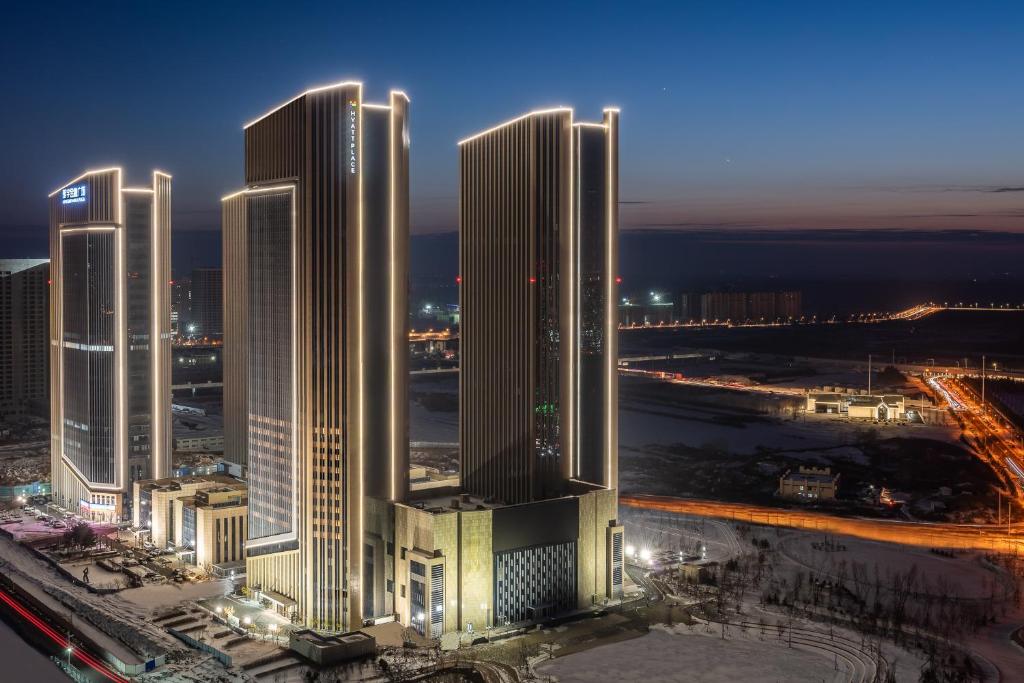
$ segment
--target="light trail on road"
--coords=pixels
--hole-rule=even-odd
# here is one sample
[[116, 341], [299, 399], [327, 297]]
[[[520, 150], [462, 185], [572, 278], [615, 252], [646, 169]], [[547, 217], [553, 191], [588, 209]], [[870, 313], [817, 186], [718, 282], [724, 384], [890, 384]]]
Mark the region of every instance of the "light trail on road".
[[760, 384], [751, 384], [712, 378], [703, 378], [687, 377], [679, 373], [655, 370], [644, 370], [619, 366], [619, 375], [629, 375], [646, 377], [676, 384], [728, 390], [798, 397], [802, 398], [806, 396], [805, 390], [801, 388], [776, 386]]
[[981, 403], [980, 399], [969, 386], [951, 378], [934, 377], [929, 380], [929, 385], [936, 389], [964, 422], [964, 434], [973, 437], [977, 447], [975, 451], [986, 464], [1010, 485], [1011, 495], [1024, 503], [1024, 475], [1018, 463], [1024, 462], [1024, 448], [1021, 444], [1019, 434], [1013, 427], [1000, 424]]
[[[12, 595], [0, 588], [0, 600], [46, 636], [62, 649], [68, 648], [68, 639], [26, 608]], [[94, 671], [113, 683], [128, 683], [129, 679], [123, 676], [85, 650], [83, 646], [79, 644], [72, 649], [71, 656], [89, 667]]]
[[1015, 548], [1024, 549], [1023, 539], [1006, 533], [1004, 526], [992, 527], [841, 517], [818, 511], [785, 509], [754, 505], [648, 495], [622, 495], [619, 503], [628, 507], [696, 516], [846, 535], [867, 540], [931, 548], [946, 548], [1006, 552]]

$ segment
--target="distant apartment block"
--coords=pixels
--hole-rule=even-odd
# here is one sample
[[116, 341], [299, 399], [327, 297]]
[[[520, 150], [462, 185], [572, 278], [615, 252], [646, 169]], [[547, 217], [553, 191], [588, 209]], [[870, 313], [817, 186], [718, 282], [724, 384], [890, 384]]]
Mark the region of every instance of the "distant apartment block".
[[0, 259], [0, 418], [28, 413], [48, 415], [47, 399], [49, 391], [49, 320], [48, 316], [50, 264], [48, 259]]
[[190, 328], [190, 334], [200, 337], [211, 338], [222, 338], [224, 330], [224, 322], [223, 271], [219, 268], [198, 268], [192, 270], [191, 283], [191, 313], [189, 323], [195, 327]]
[[700, 298], [700, 318], [705, 321], [757, 322], [768, 322], [798, 318], [802, 315], [802, 294], [797, 291], [785, 291], [781, 292], [713, 292], [702, 294]]
[[625, 326], [636, 326], [666, 324], [674, 322], [674, 305], [670, 302], [644, 303], [635, 303], [631, 300], [624, 300], [618, 305], [619, 323]]
[[723, 321], [744, 322], [747, 318], [747, 294], [736, 292], [714, 292], [701, 295], [701, 319], [705, 321]]
[[830, 468], [821, 468], [810, 466], [800, 466], [796, 472], [788, 471], [780, 478], [779, 493], [782, 497], [805, 500], [835, 500], [840, 474], [833, 475]]
[[185, 326], [190, 318], [191, 280], [187, 278], [175, 278], [171, 283], [170, 305], [171, 317], [171, 330], [175, 335], [187, 333]]
[[678, 320], [684, 322], [694, 320], [699, 320], [701, 317], [701, 294], [693, 292], [684, 292], [679, 295], [678, 302]]

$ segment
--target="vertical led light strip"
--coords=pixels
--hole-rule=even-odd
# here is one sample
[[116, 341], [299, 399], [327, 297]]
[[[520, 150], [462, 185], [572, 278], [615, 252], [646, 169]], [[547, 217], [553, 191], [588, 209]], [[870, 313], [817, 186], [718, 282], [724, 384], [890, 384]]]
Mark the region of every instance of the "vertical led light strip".
[[362, 83], [357, 86], [357, 170], [358, 175], [357, 180], [357, 302], [358, 388], [358, 432], [359, 436], [357, 489], [358, 493], [358, 526], [355, 532], [358, 536], [356, 547], [356, 563], [354, 573], [359, 577], [355, 592], [356, 604], [360, 605], [362, 601], [361, 592], [364, 584], [362, 575], [363, 565], [364, 490], [365, 411], [364, 315], [364, 259], [363, 162], [363, 142]]
[[158, 207], [160, 194], [158, 172], [154, 171], [152, 181], [153, 193], [151, 201], [151, 316], [150, 325], [151, 403], [151, 476], [158, 479], [164, 475], [160, 465], [161, 447], [161, 435], [160, 422], [162, 401], [160, 397], [161, 382], [159, 381], [161, 348], [160, 327], [160, 316], [161, 310], [159, 292], [163, 273], [159, 266], [159, 212]]
[[[296, 210], [297, 196], [296, 187], [293, 183], [289, 188], [291, 195], [291, 330], [291, 411], [292, 451], [291, 455], [292, 477], [291, 487], [292, 509], [292, 517], [289, 534], [294, 538], [298, 537], [299, 516], [298, 465], [299, 450], [298, 437], [298, 387], [297, 376], [298, 370], [297, 353], [298, 343], [297, 320], [297, 295], [298, 285], [297, 262], [297, 229]], [[246, 207], [246, 214], [248, 222], [248, 207]]]
[[569, 229], [571, 238], [570, 261], [572, 268], [569, 280], [571, 309], [570, 328], [572, 333], [569, 354], [572, 364], [570, 372], [572, 409], [573, 416], [571, 462], [570, 477], [581, 478], [580, 448], [578, 443], [581, 422], [580, 415], [580, 366], [581, 362], [580, 323], [580, 288], [581, 266], [580, 260], [582, 232], [579, 228], [582, 214], [580, 200], [581, 193], [576, 188], [576, 175], [580, 170], [579, 165], [581, 140], [577, 140], [578, 129], [572, 124], [570, 130], [570, 162], [569, 166], [570, 188], [570, 214]]
[[[64, 423], [65, 403], [64, 376], [64, 306], [63, 293], [64, 289], [63, 234], [58, 223], [56, 237], [58, 254], [57, 265], [59, 271], [55, 274], [51, 268], [51, 283], [58, 283], [56, 294], [56, 312], [55, 319], [57, 330], [58, 366], [57, 388], [58, 392], [57, 401], [58, 425], [57, 429], [58, 437], [58, 459], [54, 459], [51, 453], [51, 463], [56, 461], [61, 463], [58, 471], [51, 474], [51, 479], [59, 476], [61, 494], [65, 493], [68, 487], [67, 482]], [[50, 291], [51, 300], [56, 292]], [[62, 503], [70, 505], [69, 500]], [[53, 486], [55, 482], [51, 482], [51, 491]]]
[[390, 262], [389, 289], [389, 304], [390, 308], [388, 345], [390, 350], [388, 354], [389, 370], [389, 389], [391, 396], [389, 412], [390, 425], [389, 436], [390, 458], [390, 500], [394, 503], [396, 496], [397, 429], [396, 416], [397, 395], [396, 376], [397, 351], [396, 346], [396, 298], [397, 294], [396, 273], [396, 231], [395, 227], [396, 215], [396, 176], [397, 150], [395, 136], [395, 93], [391, 92], [388, 118], [389, 156], [389, 243]]
[[606, 334], [608, 338], [606, 345], [606, 444], [606, 473], [605, 486], [609, 489], [613, 488], [612, 473], [612, 457], [617, 444], [611, 443], [615, 433], [613, 426], [613, 416], [617, 421], [617, 411], [613, 401], [613, 382], [617, 382], [617, 343], [611, 344], [611, 335], [618, 335], [618, 330], [614, 318], [616, 308], [613, 303], [616, 297], [615, 287], [614, 254], [617, 199], [613, 195], [614, 174], [613, 163], [616, 159], [614, 147], [617, 134], [617, 109], [605, 109], [607, 142], [606, 181], [607, 208], [606, 225]]
[[115, 312], [115, 355], [117, 391], [117, 431], [115, 437], [115, 487], [123, 487], [126, 471], [127, 430], [126, 419], [127, 364], [126, 351], [127, 337], [126, 306], [125, 227], [123, 222], [124, 210], [124, 201], [121, 169], [116, 170], [116, 190], [115, 194], [117, 210], [115, 236], [115, 275], [116, 289]]

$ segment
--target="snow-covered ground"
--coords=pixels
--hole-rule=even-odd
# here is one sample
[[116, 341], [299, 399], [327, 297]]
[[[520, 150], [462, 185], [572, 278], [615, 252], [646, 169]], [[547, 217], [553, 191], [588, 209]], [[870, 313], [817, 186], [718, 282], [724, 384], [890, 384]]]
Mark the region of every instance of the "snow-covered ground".
[[696, 415], [684, 406], [670, 410], [650, 411], [647, 406], [624, 400], [620, 407], [619, 435], [621, 448], [641, 449], [651, 445], [667, 445], [682, 444], [693, 447], [700, 447], [712, 444], [724, 451], [736, 454], [751, 454], [759, 445], [777, 449], [825, 449], [852, 443], [867, 429], [875, 429], [879, 438], [908, 437], [930, 439], [953, 443], [959, 439], [959, 432], [951, 427], [940, 425], [885, 425], [801, 414], [798, 418], [764, 422], [752, 422], [739, 426], [709, 422], [706, 415]]
[[822, 541], [823, 535], [797, 531], [784, 531], [777, 544], [784, 557], [797, 565], [818, 575], [835, 577], [843, 564], [848, 577], [851, 565], [858, 563], [866, 568], [868, 576], [874, 577], [874, 566], [879, 566], [883, 579], [898, 572], [904, 574], [915, 570], [918, 582], [915, 592], [927, 592], [948, 597], [983, 598], [991, 594], [1002, 595], [1003, 589], [1002, 575], [986, 568], [982, 563], [980, 555], [971, 553], [949, 557], [937, 555], [926, 549], [845, 537], [831, 537], [837, 543], [841, 543], [845, 550], [816, 550], [811, 544]]
[[627, 543], [638, 549], [682, 551], [686, 553], [694, 552], [694, 548], [703, 547], [706, 560], [723, 562], [740, 554], [743, 548], [732, 524], [728, 522], [625, 507], [620, 507], [620, 517], [625, 527]]
[[149, 585], [138, 588], [127, 589], [117, 595], [135, 606], [148, 610], [171, 607], [182, 602], [191, 601], [226, 595], [232, 591], [231, 581], [226, 579], [194, 583]]
[[[453, 443], [458, 441], [458, 411], [447, 411], [429, 410], [414, 399], [409, 404], [410, 442]], [[448, 393], [454, 398], [458, 396], [458, 375], [450, 377], [421, 379], [414, 378], [411, 388], [412, 393]]]
[[756, 681], [766, 683], [793, 681], [845, 681], [845, 672], [836, 672], [833, 661], [814, 652], [795, 647], [790, 648], [786, 642], [771, 638], [760, 639], [758, 634], [736, 630], [726, 639], [722, 639], [720, 631], [714, 627], [709, 634], [703, 626], [655, 628], [644, 636], [561, 657], [535, 667], [541, 676], [553, 676], [560, 683], [602, 681], [699, 681], [703, 683], [736, 683], [740, 681]]
[[[696, 540], [706, 547], [708, 560], [724, 561], [750, 549], [750, 538], [765, 540], [779, 552], [771, 554], [771, 578], [783, 585], [794, 585], [796, 574], [834, 577], [844, 572], [850, 584], [853, 564], [860, 564], [869, 583], [875, 581], [876, 571], [886, 592], [894, 575], [916, 572], [912, 591], [916, 596], [924, 593], [973, 600], [994, 597], [996, 624], [965, 636], [964, 642], [984, 670], [991, 673], [997, 666], [1004, 681], [1017, 681], [1017, 670], [1024, 665], [1024, 649], [1012, 642], [1009, 635], [1024, 619], [1022, 610], [1005, 601], [1008, 575], [972, 552], [949, 557], [922, 549], [821, 533], [763, 526], [739, 527], [729, 522], [704, 520], [698, 517], [624, 508], [622, 512], [628, 543], [647, 546], [653, 551], [691, 547]], [[718, 653], [723, 658], [759, 657], [766, 673], [763, 677], [716, 661], [708, 645], [690, 636], [709, 635], [700, 627], [674, 627], [676, 641], [645, 637], [625, 644], [603, 646], [582, 654], [572, 654], [545, 666], [541, 671], [562, 681], [589, 680], [585, 677], [606, 670], [608, 680], [729, 680], [833, 680], [830, 674], [812, 673], [814, 669], [794, 670], [779, 662], [771, 649], [748, 651], [749, 644], [733, 643]], [[881, 644], [886, 661], [897, 668], [897, 680], [917, 680], [922, 662], [921, 656], [885, 641]], [[742, 618], [749, 622], [787, 623], [790, 617], [775, 606], [760, 604], [759, 591], [753, 591], [745, 597]], [[835, 627], [836, 634], [842, 633], [850, 650], [871, 649], [856, 632]], [[822, 631], [824, 640], [828, 626], [799, 617], [791, 624], [802, 629]], [[729, 626], [728, 638], [741, 638], [759, 634], [743, 634], [737, 626]], [[692, 667], [684, 678], [671, 678], [676, 667]], [[634, 662], [635, 673], [626, 674], [628, 668], [615, 662]], [[834, 662], [830, 655], [819, 652], [829, 670]], [[712, 625], [712, 635], [721, 637], [720, 627]], [[697, 650], [690, 653], [675, 653], [670, 650]], [[734, 622], [741, 618], [733, 613], [728, 620]], [[827, 547], [820, 545], [826, 540], [834, 545]]]

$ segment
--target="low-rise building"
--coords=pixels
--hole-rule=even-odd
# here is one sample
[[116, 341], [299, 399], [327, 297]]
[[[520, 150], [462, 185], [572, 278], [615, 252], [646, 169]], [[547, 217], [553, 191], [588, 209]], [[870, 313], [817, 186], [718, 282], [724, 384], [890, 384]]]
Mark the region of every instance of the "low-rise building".
[[193, 496], [200, 490], [238, 483], [236, 479], [222, 474], [207, 475], [176, 477], [134, 481], [133, 486], [133, 526], [140, 529], [147, 528], [151, 529], [151, 542], [162, 549], [175, 539], [175, 523], [173, 501], [178, 498]]
[[425, 491], [426, 496], [395, 506], [396, 604], [398, 620], [431, 639], [453, 631], [480, 632], [493, 626], [538, 620], [622, 597], [624, 528], [617, 522], [617, 491], [594, 489], [560, 498], [504, 507], [454, 489], [446, 493]]
[[289, 635], [289, 648], [317, 665], [330, 665], [345, 661], [376, 654], [376, 641], [374, 637], [361, 631], [329, 635], [306, 629], [291, 631]]
[[831, 469], [826, 467], [800, 466], [795, 473], [789, 470], [780, 478], [779, 495], [783, 497], [805, 500], [830, 500], [835, 499], [840, 475], [831, 473]]
[[450, 472], [443, 472], [437, 468], [422, 466], [410, 466], [409, 471], [409, 487], [411, 492], [417, 492], [432, 489], [445, 489], [458, 488], [460, 481], [458, 473]]
[[244, 561], [244, 550], [247, 533], [248, 505], [247, 486], [240, 481], [199, 490], [193, 496], [181, 497], [173, 500], [174, 518], [174, 537], [169, 541], [179, 548], [182, 558], [208, 571], [215, 565]]
[[174, 451], [196, 452], [199, 451], [208, 452], [210, 451], [223, 452], [224, 448], [224, 438], [222, 434], [220, 435], [213, 435], [186, 437], [175, 437], [173, 441]]
[[905, 396], [894, 394], [878, 395], [836, 391], [838, 392], [807, 392], [805, 412], [858, 419], [886, 421], [902, 420], [907, 418], [907, 402]]
[[884, 421], [891, 421], [903, 419], [906, 413], [904, 396], [899, 395], [858, 395], [849, 397], [848, 410], [849, 417], [854, 418]]

